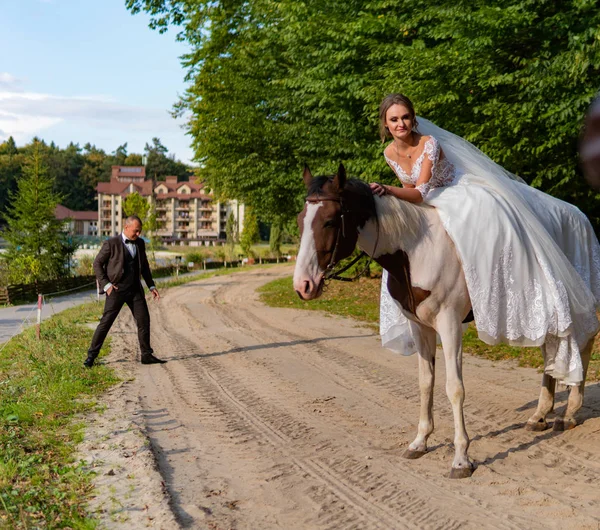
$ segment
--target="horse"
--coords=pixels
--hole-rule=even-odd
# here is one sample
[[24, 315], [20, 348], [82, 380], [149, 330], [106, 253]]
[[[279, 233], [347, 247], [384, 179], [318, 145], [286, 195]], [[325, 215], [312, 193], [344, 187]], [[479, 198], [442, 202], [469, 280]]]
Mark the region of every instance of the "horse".
[[[469, 441], [463, 411], [465, 395], [462, 374], [462, 344], [463, 322], [472, 319], [471, 303], [462, 266], [453, 242], [444, 228], [435, 208], [411, 203], [389, 196], [375, 196], [366, 182], [348, 177], [342, 163], [334, 176], [313, 178], [309, 168], [305, 167], [303, 177], [307, 190], [305, 204], [297, 219], [301, 237], [293, 280], [294, 289], [303, 301], [315, 299], [322, 295], [325, 280], [339, 261], [351, 255], [357, 246], [388, 271], [388, 290], [403, 312], [418, 328], [416, 342], [419, 368], [420, 414], [416, 438], [410, 443], [403, 456], [409, 459], [419, 458], [427, 454], [427, 441], [433, 430], [433, 393], [437, 333], [441, 340], [446, 366], [446, 392], [453, 411], [455, 433], [454, 440], [455, 452], [449, 478], [467, 478], [473, 475], [474, 466], [468, 456]], [[555, 379], [544, 373], [537, 409], [526, 423], [526, 430], [539, 431], [549, 428], [546, 417], [554, 408]], [[553, 428], [558, 431], [572, 428], [576, 425], [575, 414], [583, 404], [584, 382], [571, 388], [565, 413], [555, 419]], [[593, 343], [593, 338], [581, 352], [585, 380]]]

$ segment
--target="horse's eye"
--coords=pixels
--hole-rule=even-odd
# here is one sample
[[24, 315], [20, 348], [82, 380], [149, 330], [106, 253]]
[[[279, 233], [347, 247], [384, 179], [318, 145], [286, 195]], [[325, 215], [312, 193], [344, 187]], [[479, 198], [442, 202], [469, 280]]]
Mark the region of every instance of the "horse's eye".
[[337, 224], [335, 220], [329, 220], [324, 223], [324, 228], [331, 228], [336, 226]]

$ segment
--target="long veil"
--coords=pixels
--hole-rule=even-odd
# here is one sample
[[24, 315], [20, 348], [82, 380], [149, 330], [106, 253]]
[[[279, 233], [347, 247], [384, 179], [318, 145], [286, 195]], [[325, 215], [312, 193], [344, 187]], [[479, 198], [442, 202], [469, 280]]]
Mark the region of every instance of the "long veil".
[[442, 147], [447, 158], [456, 168], [460, 169], [463, 173], [475, 175], [493, 175], [499, 177], [504, 177], [524, 183], [523, 179], [505, 169], [486, 155], [474, 145], [460, 137], [437, 126], [425, 118], [418, 117], [418, 131], [423, 134], [429, 136], [434, 136], [438, 141]]
[[[540, 346], [545, 344], [547, 353], [549, 348], [555, 351], [567, 349], [580, 351], [598, 330], [599, 325], [595, 310], [600, 304], [600, 294], [594, 292], [574, 267], [548, 229], [543, 223], [525, 197], [531, 198], [532, 190], [523, 180], [504, 169], [467, 141], [419, 117], [418, 129], [422, 134], [434, 136], [438, 141], [447, 159], [457, 168], [457, 172], [465, 176], [470, 185], [483, 186], [508, 202], [515, 213], [514, 219], [520, 226], [519, 231], [522, 235], [522, 250], [532, 257], [529, 263], [535, 263], [536, 271], [531, 271], [534, 277], [551, 292], [547, 293], [554, 301], [554, 312], [551, 316], [544, 335], [528, 341], [522, 338], [507, 342], [520, 345]], [[491, 345], [503, 340], [478, 330], [480, 338]], [[484, 233], [486, 229], [486, 219], [471, 219]], [[574, 206], [570, 215], [585, 217]], [[487, 238], [502, 237], [491, 229]]]
[[[470, 180], [476, 180], [478, 184], [486, 186], [509, 201], [519, 209], [520, 218], [529, 236], [529, 240], [534, 247], [533, 251], [540, 251], [540, 255], [545, 255], [551, 260], [553, 273], [564, 286], [568, 295], [573, 317], [587, 315], [594, 311], [598, 302], [557, 244], [520, 194], [521, 186], [528, 186], [522, 179], [511, 173], [492, 160], [475, 146], [454, 134], [435, 125], [428, 120], [419, 117], [419, 131], [426, 135], [432, 135], [437, 139], [447, 158], [460, 171], [470, 176]], [[569, 333], [569, 329], [559, 330], [559, 332]]]

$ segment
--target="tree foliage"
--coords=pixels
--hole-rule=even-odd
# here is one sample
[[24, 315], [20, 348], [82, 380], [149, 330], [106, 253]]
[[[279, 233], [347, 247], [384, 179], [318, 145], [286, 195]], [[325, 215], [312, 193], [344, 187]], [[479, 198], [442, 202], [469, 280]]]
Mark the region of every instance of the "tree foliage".
[[133, 13], [144, 10], [152, 16], [151, 27], [164, 32], [170, 25], [180, 27], [179, 39], [187, 42], [192, 50], [182, 59], [190, 85], [175, 109], [189, 116], [188, 130], [193, 140], [200, 173], [222, 198], [235, 198], [255, 207], [262, 219], [290, 218], [299, 210], [303, 193], [299, 171], [306, 161], [316, 173], [331, 173], [342, 160], [353, 174], [367, 180], [394, 181], [382, 158], [377, 132], [377, 107], [384, 94], [400, 91], [412, 97], [419, 114], [468, 139], [505, 167], [537, 187], [578, 205], [600, 226], [599, 195], [590, 191], [581, 179], [577, 155], [577, 143], [584, 113], [600, 85], [600, 11], [597, 0], [435, 0], [347, 0], [339, 3], [320, 0], [126, 0]]
[[150, 204], [147, 199], [143, 197], [137, 192], [133, 192], [126, 196], [123, 202], [123, 211], [126, 217], [134, 215], [139, 217], [143, 224], [145, 223], [150, 212]]
[[237, 223], [233, 212], [230, 212], [227, 218], [225, 231], [226, 233], [226, 245], [228, 249], [231, 258], [233, 258], [234, 244], [235, 246], [237, 231]]
[[13, 283], [31, 283], [41, 280], [57, 278], [65, 273], [66, 266], [75, 249], [64, 232], [64, 222], [56, 219], [55, 209], [61, 198], [54, 190], [55, 184], [44, 156], [44, 147], [38, 142], [34, 142], [26, 159], [17, 183], [17, 191], [10, 194], [10, 206], [4, 216], [7, 226], [2, 235], [8, 243], [6, 252], [3, 257], [9, 264], [9, 281]]
[[281, 257], [281, 246], [283, 239], [283, 229], [281, 219], [276, 219], [271, 226], [269, 240], [269, 244], [271, 253], [277, 257]]
[[240, 245], [244, 254], [249, 257], [252, 257], [252, 246], [260, 240], [259, 227], [257, 217], [252, 208], [247, 207], [245, 210], [243, 228], [240, 238]]

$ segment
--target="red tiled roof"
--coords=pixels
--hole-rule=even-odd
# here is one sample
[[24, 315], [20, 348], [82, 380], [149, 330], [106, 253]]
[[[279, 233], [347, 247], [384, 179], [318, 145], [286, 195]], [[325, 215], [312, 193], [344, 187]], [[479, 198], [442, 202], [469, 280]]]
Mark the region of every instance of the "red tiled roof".
[[176, 182], [168, 181], [157, 181], [154, 188], [155, 189], [161, 185], [165, 187], [171, 192], [175, 191], [179, 189], [184, 185], [188, 187], [193, 193], [194, 191], [198, 192], [204, 188], [204, 185], [189, 181]]
[[152, 194], [152, 181], [147, 181], [135, 183], [129, 182], [120, 182], [113, 181], [109, 182], [99, 182], [96, 189], [98, 193], [125, 196], [129, 194], [128, 189], [130, 185], [142, 196], [148, 196]]
[[70, 218], [74, 220], [93, 221], [98, 221], [98, 211], [75, 211], [67, 208], [62, 205], [58, 204], [55, 210], [55, 215], [57, 219], [61, 220], [65, 219]]
[[209, 196], [204, 193], [197, 192], [193, 192], [189, 194], [181, 194], [176, 191], [171, 191], [168, 193], [156, 193], [155, 198], [156, 196], [157, 201], [159, 199], [176, 198], [180, 200], [189, 198], [192, 199], [196, 198], [200, 198], [207, 201], [211, 201], [214, 199], [210, 196]]

